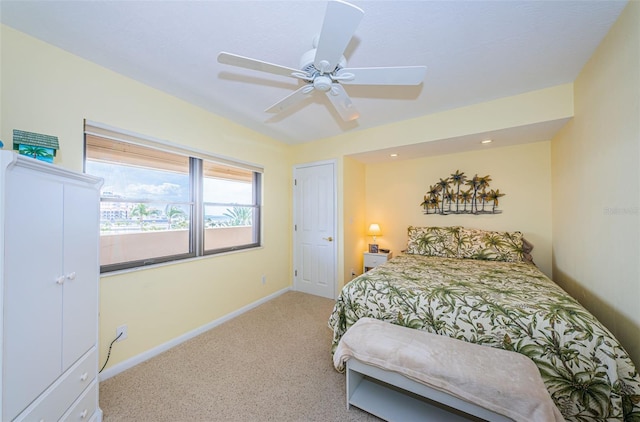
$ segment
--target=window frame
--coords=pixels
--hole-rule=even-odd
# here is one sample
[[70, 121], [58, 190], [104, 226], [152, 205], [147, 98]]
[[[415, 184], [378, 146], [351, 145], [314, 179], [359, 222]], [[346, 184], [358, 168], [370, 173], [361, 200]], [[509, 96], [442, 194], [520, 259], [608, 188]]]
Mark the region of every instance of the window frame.
[[[262, 186], [263, 168], [253, 164], [236, 160], [187, 147], [167, 141], [163, 141], [126, 131], [117, 129], [98, 123], [85, 120], [83, 138], [83, 168], [86, 173], [88, 155], [87, 146], [87, 136], [93, 136], [109, 140], [131, 144], [164, 152], [185, 156], [189, 158], [189, 181], [190, 197], [188, 202], [191, 208], [189, 220], [189, 252], [110, 264], [100, 265], [100, 273], [105, 274], [123, 270], [137, 269], [164, 263], [182, 261], [194, 258], [212, 256], [225, 253], [248, 250], [262, 247]], [[243, 207], [249, 206], [253, 209], [252, 228], [252, 242], [236, 245], [211, 249], [205, 249], [205, 208], [203, 186], [205, 177], [203, 169], [205, 161], [225, 166], [235, 167], [241, 170], [252, 172], [252, 198], [253, 204], [237, 204]], [[100, 201], [109, 202], [113, 198], [104, 198], [101, 192]], [[136, 200], [136, 202], [164, 202], [149, 200]]]

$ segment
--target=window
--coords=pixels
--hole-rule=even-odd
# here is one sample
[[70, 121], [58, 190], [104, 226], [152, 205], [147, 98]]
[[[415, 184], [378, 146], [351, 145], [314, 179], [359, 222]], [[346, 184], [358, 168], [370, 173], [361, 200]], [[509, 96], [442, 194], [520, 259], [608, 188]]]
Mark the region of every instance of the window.
[[101, 191], [101, 215], [100, 258], [101, 272], [106, 272], [260, 246], [261, 169], [203, 153], [187, 150], [172, 144], [153, 141], [86, 123], [85, 128], [85, 172], [105, 179]]
[[[203, 199], [205, 228], [204, 251], [208, 253], [253, 243], [253, 239], [258, 237], [257, 226], [252, 223], [259, 218], [259, 210], [256, 194], [258, 190], [254, 188], [259, 185], [259, 174], [248, 170], [236, 169], [208, 161], [203, 161]], [[218, 228], [218, 230], [208, 230], [212, 228]]]

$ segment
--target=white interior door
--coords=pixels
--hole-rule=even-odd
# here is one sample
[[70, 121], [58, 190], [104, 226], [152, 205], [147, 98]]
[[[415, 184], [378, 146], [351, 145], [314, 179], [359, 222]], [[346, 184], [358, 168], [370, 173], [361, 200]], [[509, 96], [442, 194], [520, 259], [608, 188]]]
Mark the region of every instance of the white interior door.
[[294, 190], [294, 288], [299, 291], [329, 298], [335, 298], [336, 286], [336, 211], [335, 162], [323, 162], [294, 167], [294, 174], [295, 183]]

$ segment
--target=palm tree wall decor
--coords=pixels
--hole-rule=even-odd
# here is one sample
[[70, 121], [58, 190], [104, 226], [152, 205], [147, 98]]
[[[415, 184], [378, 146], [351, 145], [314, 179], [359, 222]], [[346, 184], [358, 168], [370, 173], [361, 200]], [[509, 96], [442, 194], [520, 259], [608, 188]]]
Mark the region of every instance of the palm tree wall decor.
[[[488, 189], [492, 180], [489, 175], [480, 178], [477, 174], [469, 179], [464, 173], [456, 169], [456, 172], [430, 186], [420, 205], [423, 209], [423, 214], [438, 214], [442, 215], [455, 214], [471, 214], [475, 215], [488, 214], [498, 214], [503, 212], [498, 209], [499, 197], [506, 196], [498, 190]], [[469, 186], [464, 191], [463, 185]]]

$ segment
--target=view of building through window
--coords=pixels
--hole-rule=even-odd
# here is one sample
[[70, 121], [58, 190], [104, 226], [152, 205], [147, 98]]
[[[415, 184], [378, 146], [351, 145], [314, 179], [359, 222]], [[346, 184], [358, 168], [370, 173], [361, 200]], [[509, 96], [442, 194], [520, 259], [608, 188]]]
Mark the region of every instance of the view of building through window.
[[86, 135], [85, 172], [104, 179], [101, 195], [101, 267], [103, 272], [243, 248], [259, 246], [259, 192], [260, 174], [247, 169], [116, 140]]
[[106, 163], [87, 160], [86, 171], [91, 174], [102, 178], [106, 181], [101, 190], [101, 233], [106, 234], [112, 234], [137, 232], [155, 230], [188, 229], [190, 220], [191, 208], [188, 166], [188, 161], [185, 174], [149, 169], [143, 169], [115, 163]]

